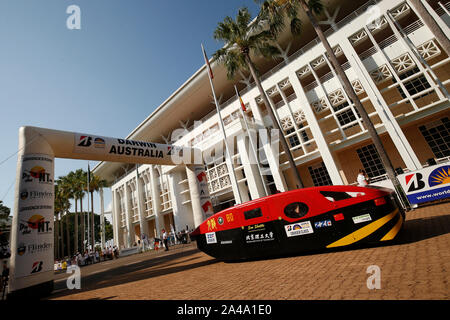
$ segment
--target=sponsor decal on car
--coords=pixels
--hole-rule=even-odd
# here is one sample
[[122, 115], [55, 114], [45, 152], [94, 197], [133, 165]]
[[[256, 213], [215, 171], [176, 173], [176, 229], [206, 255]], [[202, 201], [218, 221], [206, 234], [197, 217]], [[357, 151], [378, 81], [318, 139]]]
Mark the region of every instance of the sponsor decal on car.
[[371, 221], [372, 219], [370, 215], [371, 214], [364, 214], [362, 215], [353, 217], [352, 219], [353, 219], [354, 224], [362, 223], [364, 222]]
[[317, 228], [330, 227], [332, 224], [331, 220], [322, 220], [324, 221], [319, 221], [314, 223], [315, 228]]
[[210, 232], [205, 234], [206, 236], [206, 240], [207, 244], [213, 244], [217, 243], [217, 239], [216, 234], [215, 232]]
[[288, 237], [298, 236], [308, 234], [310, 234], [314, 232], [310, 221], [302, 221], [304, 222], [300, 222], [288, 225], [285, 226], [285, 230]]

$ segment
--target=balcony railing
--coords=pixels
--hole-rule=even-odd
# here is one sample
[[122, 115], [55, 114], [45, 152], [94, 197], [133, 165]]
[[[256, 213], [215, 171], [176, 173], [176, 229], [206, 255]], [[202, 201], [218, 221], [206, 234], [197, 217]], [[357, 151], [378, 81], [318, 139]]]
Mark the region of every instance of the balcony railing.
[[370, 48], [358, 55], [361, 60], [364, 60], [373, 55], [378, 51], [376, 47], [374, 46]]
[[392, 35], [385, 39], [380, 42], [379, 41], [379, 45], [380, 49], [383, 49], [391, 45], [397, 41], [398, 40], [395, 34]]
[[420, 20], [416, 20], [416, 21], [407, 26], [408, 27], [403, 28], [403, 31], [407, 34], [409, 34], [417, 30], [423, 26], [424, 26], [423, 22]]

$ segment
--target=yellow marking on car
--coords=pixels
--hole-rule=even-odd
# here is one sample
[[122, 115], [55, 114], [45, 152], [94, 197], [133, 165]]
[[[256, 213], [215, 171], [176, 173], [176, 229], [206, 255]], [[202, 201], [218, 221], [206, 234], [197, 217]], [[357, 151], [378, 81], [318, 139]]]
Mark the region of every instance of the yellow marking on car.
[[397, 234], [401, 228], [403, 222], [403, 218], [402, 215], [399, 215], [399, 219], [395, 226], [379, 241], [385, 241], [394, 239]]
[[385, 224], [395, 217], [395, 216], [399, 211], [398, 209], [385, 216], [359, 229], [325, 247], [330, 248], [335, 247], [349, 245], [358, 241], [368, 236], [377, 230]]

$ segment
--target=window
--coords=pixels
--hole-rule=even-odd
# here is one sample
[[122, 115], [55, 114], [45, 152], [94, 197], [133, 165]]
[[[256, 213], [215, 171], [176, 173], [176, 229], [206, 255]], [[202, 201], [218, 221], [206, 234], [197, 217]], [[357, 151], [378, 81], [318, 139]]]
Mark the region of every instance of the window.
[[348, 102], [345, 102], [341, 104], [336, 106], [333, 106], [333, 110], [336, 112], [336, 116], [338, 120], [340, 125], [343, 126], [352, 122], [356, 121], [357, 119], [354, 113], [350, 108], [344, 111], [340, 112], [337, 112], [340, 110], [347, 107], [349, 105]]
[[379, 176], [385, 174], [386, 172], [380, 158], [378, 153], [376, 150], [374, 145], [370, 143], [370, 145], [360, 148], [356, 150], [361, 162], [363, 165], [364, 169], [370, 178]]
[[444, 117], [444, 118], [426, 125], [420, 126], [419, 129], [430, 147], [433, 153], [436, 158], [441, 158], [445, 157], [450, 156], [450, 121], [448, 117]]
[[286, 206], [284, 210], [285, 215], [290, 218], [295, 219], [301, 218], [307, 214], [309, 210], [308, 206], [304, 203], [300, 202], [295, 202]]
[[331, 201], [338, 201], [348, 199], [353, 197], [348, 194], [349, 193], [344, 192], [326, 191], [321, 191], [320, 193], [326, 198]]
[[294, 132], [294, 134], [288, 137], [289, 145], [290, 143], [291, 148], [296, 146], [300, 145], [300, 142], [298, 137], [296, 133], [295, 134], [295, 129], [293, 127], [286, 130], [285, 131], [285, 135], [288, 135]]
[[331, 179], [323, 162], [313, 166], [308, 167], [310, 174], [314, 184], [314, 186], [317, 186], [332, 185], [332, 183]]
[[262, 214], [261, 208], [256, 208], [248, 211], [246, 211], [244, 212], [244, 216], [246, 220], [260, 217], [264, 216]]
[[[406, 81], [405, 80], [404, 85], [408, 92], [411, 96], [427, 89], [431, 87], [424, 75], [421, 75], [411, 80]], [[419, 69], [416, 67], [412, 69], [407, 71], [400, 75], [398, 76], [401, 80], [405, 79], [413, 75], [414, 74], [419, 72]], [[400, 86], [397, 86], [397, 88], [401, 94], [402, 98], [406, 98], [406, 96]], [[414, 98], [414, 100], [417, 100], [430, 93], [426, 93], [426, 94]], [[395, 78], [394, 81], [395, 83]]]
[[[306, 131], [307, 130], [301, 130], [303, 131], [299, 131], [299, 133], [303, 141], [303, 142], [307, 142], [309, 139], [308, 135]], [[298, 124], [299, 129], [303, 128], [304, 127], [302, 123]]]

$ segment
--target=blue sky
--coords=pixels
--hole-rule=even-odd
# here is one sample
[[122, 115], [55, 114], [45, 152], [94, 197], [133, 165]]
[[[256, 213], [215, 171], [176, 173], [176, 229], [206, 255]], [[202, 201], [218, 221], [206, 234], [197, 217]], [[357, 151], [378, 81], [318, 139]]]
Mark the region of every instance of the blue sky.
[[[209, 56], [223, 44], [213, 39], [213, 31], [226, 15], [235, 17], [239, 7], [247, 6], [254, 17], [259, 9], [253, 0], [177, 0], [173, 1], [133, 0], [1, 0], [0, 5], [0, 113], [1, 117], [0, 170], [0, 199], [12, 210], [14, 203], [14, 188], [17, 160], [18, 128], [25, 125], [117, 137], [125, 137], [184, 82], [204, 64], [200, 46], [202, 41]], [[87, 161], [63, 159], [55, 159], [55, 177], [61, 176], [79, 168], [87, 169]], [[65, 12], [70, 5], [78, 5], [81, 11], [81, 30], [69, 30], [65, 24], [70, 15]], [[106, 191], [105, 206], [110, 203], [110, 193]], [[99, 212], [99, 201], [95, 200], [95, 212]], [[96, 163], [91, 161], [92, 168]]]

